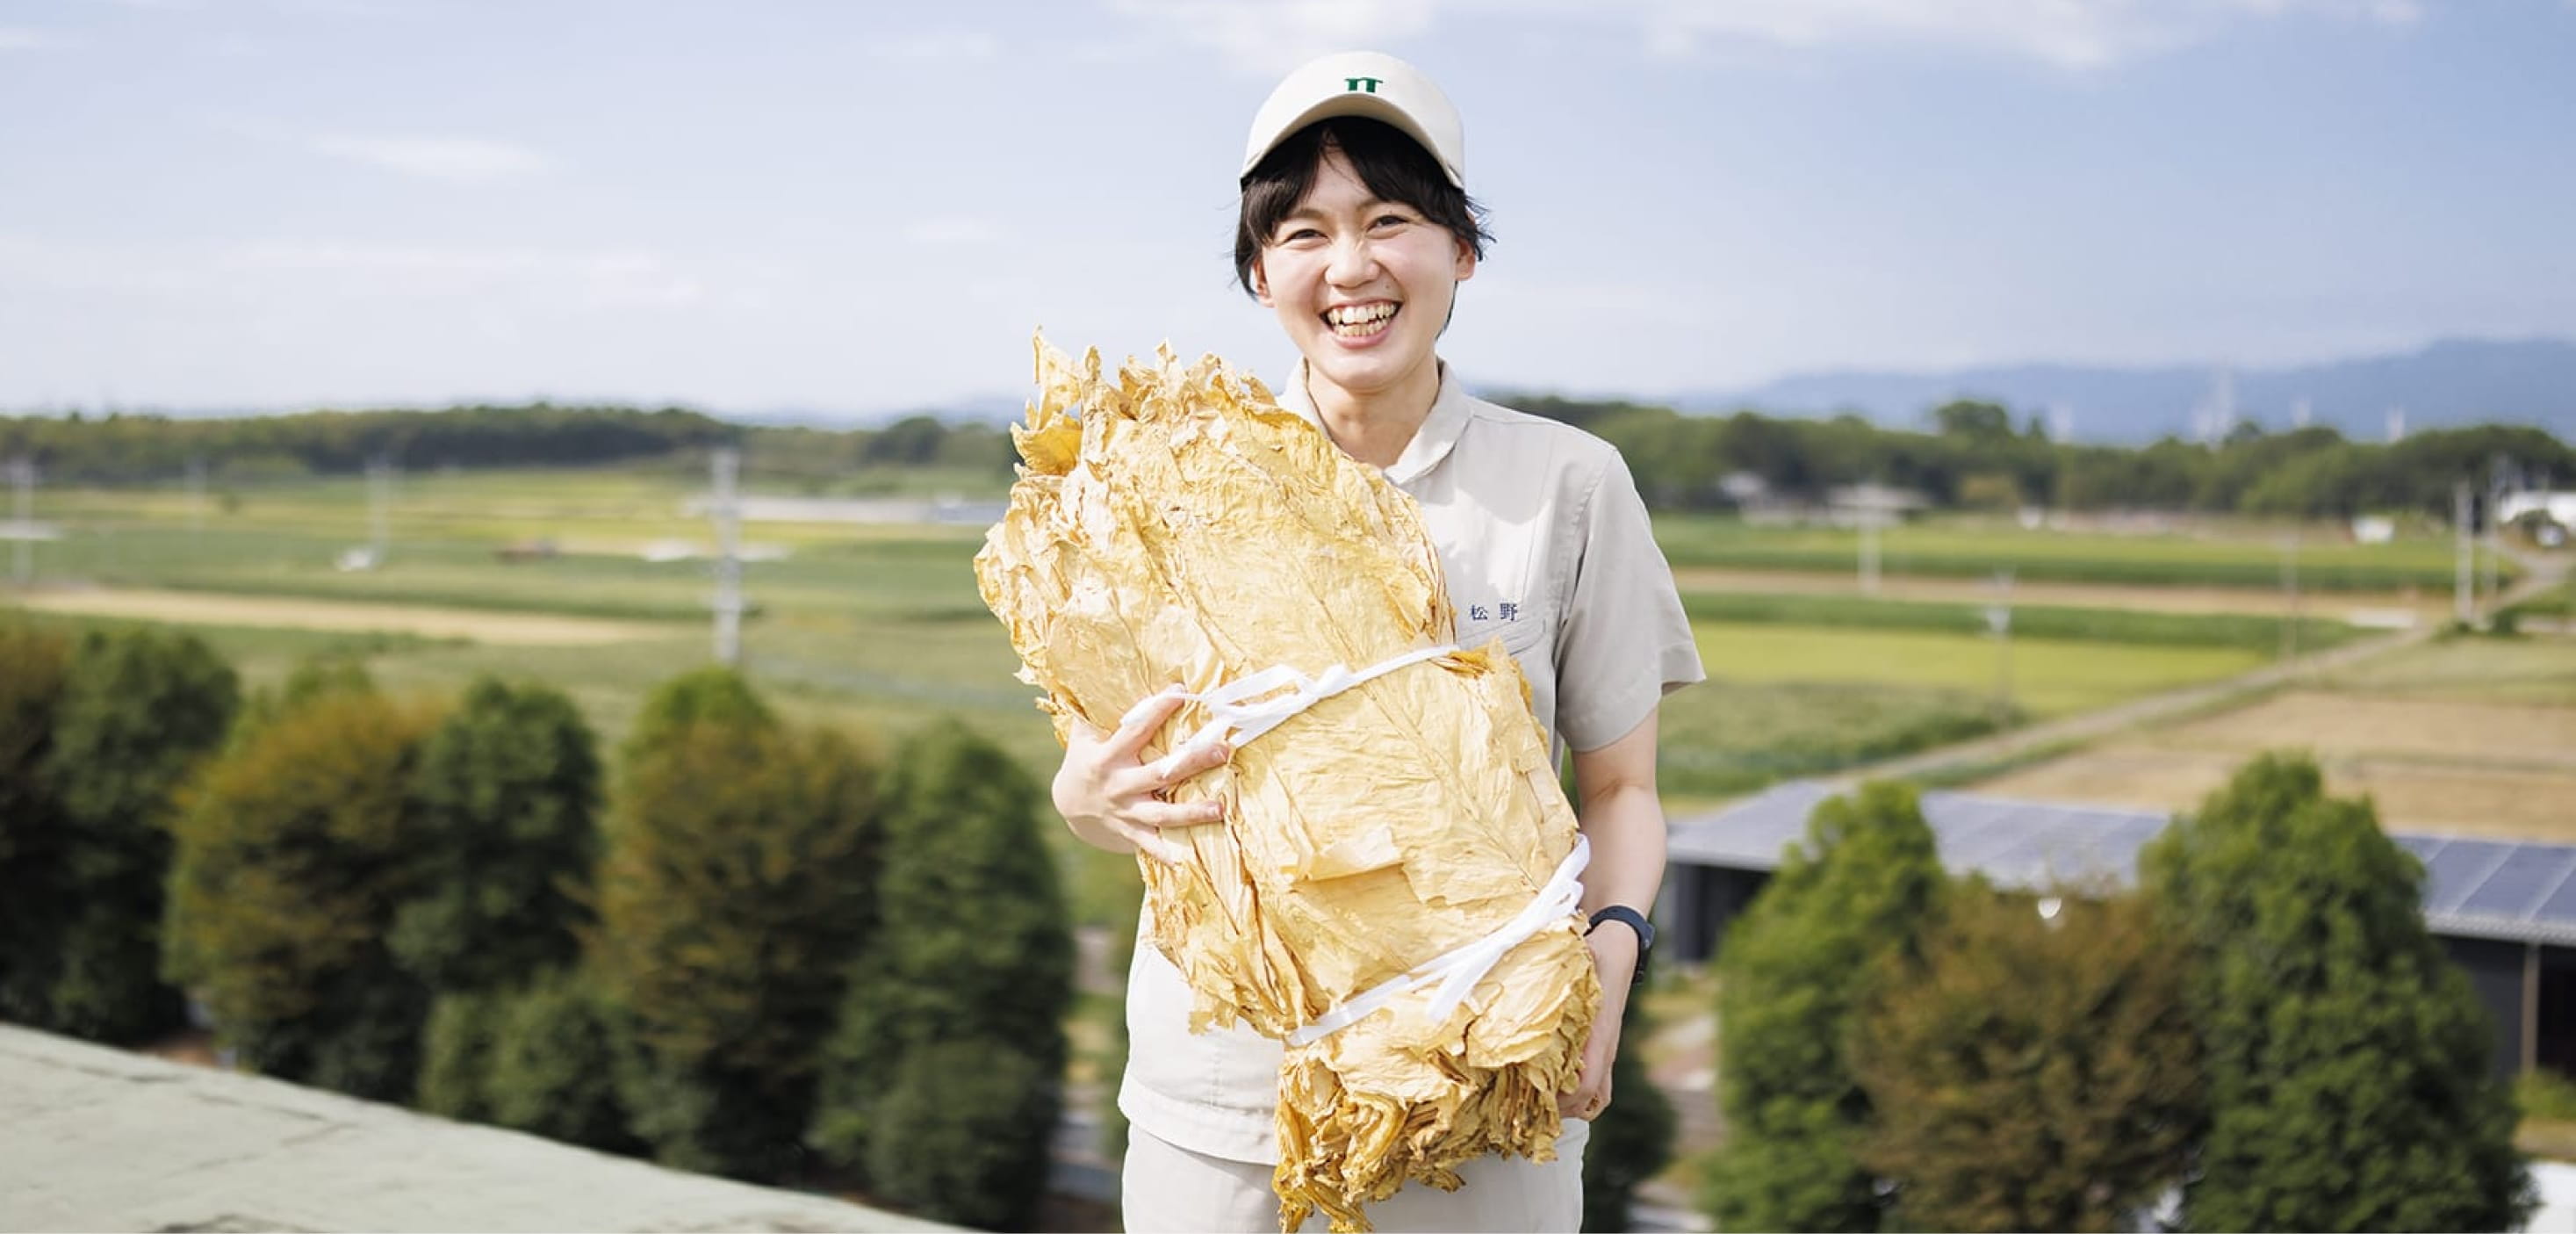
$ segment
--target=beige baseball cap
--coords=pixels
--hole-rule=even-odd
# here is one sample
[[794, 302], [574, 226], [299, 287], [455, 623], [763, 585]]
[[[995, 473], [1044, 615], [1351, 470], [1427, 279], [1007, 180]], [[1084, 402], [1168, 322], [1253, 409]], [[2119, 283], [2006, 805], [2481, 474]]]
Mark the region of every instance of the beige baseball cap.
[[1286, 75], [1254, 117], [1241, 174], [1246, 176], [1272, 149], [1305, 126], [1330, 117], [1355, 116], [1381, 120], [1406, 133], [1434, 155], [1452, 185], [1464, 189], [1464, 142], [1462, 122], [1453, 104], [1423, 72], [1398, 58], [1378, 52], [1355, 51], [1330, 54], [1311, 61]]

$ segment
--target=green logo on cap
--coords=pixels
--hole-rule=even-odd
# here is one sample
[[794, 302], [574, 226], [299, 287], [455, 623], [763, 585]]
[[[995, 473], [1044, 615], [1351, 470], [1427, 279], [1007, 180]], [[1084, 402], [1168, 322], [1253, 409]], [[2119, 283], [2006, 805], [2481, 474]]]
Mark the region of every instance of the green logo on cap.
[[1350, 77], [1345, 79], [1347, 91], [1359, 91], [1363, 90], [1374, 95], [1383, 79], [1373, 77]]

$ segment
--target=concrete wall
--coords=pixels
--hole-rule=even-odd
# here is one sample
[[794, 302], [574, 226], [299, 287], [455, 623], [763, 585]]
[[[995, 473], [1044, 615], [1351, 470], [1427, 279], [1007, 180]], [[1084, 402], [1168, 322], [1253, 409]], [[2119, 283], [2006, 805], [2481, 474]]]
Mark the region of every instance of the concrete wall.
[[0, 1230], [380, 1230], [935, 1231], [949, 1228], [812, 1195], [687, 1174], [514, 1132], [450, 1121], [267, 1079], [180, 1064], [0, 1025]]

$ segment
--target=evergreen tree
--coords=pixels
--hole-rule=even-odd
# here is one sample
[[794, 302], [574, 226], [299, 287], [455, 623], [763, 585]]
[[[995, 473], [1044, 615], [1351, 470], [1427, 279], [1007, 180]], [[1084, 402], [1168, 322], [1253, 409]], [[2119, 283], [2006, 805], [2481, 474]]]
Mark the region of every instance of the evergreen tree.
[[1627, 998], [1620, 1044], [1614, 1057], [1611, 1104], [1593, 1121], [1583, 1164], [1584, 1232], [1626, 1231], [1632, 1228], [1631, 1207], [1636, 1188], [1662, 1170], [1672, 1160], [1676, 1117], [1671, 1101], [1652, 1083], [1643, 1058], [1643, 1048], [1653, 1033], [1642, 998], [1647, 985], [1640, 973]]
[[1038, 818], [1045, 795], [1005, 752], [952, 721], [920, 731], [901, 746], [887, 785], [884, 856], [876, 894], [883, 922], [857, 967], [828, 1051], [824, 1100], [811, 1138], [832, 1164], [861, 1172], [876, 1195], [928, 1217], [994, 1227], [1024, 1227], [1044, 1191], [1066, 1053], [1062, 1019], [1071, 1000], [1074, 958], [1066, 902]]
[[52, 959], [55, 977], [40, 1028], [123, 1043], [175, 1028], [184, 1022], [184, 1001], [160, 976], [160, 934], [170, 859], [169, 827], [176, 787], [224, 740], [240, 695], [235, 672], [195, 636], [139, 627], [84, 635], [70, 663], [46, 778], [59, 796], [64, 833], [61, 875], [69, 899]]
[[1852, 1046], [1853, 1062], [1877, 1118], [1876, 1129], [1861, 1141], [1861, 1161], [1872, 1173], [1894, 1181], [1897, 1228], [1972, 1231], [2133, 1229], [2135, 1216], [2182, 1178], [2201, 1119], [2197, 1042], [2183, 1010], [2183, 957], [2155, 928], [2149, 906], [2133, 895], [2105, 899], [1999, 894], [1980, 884], [1955, 889], [1924, 940], [1921, 966], [1904, 968], [1865, 1003]]
[[444, 992], [436, 995], [424, 1028], [417, 1106], [426, 1112], [460, 1120], [491, 1121], [490, 1075], [498, 1025], [506, 998], [502, 992], [475, 989]]
[[425, 745], [412, 785], [424, 890], [397, 914], [390, 942], [394, 955], [434, 990], [496, 989], [522, 984], [541, 972], [569, 964], [576, 956], [599, 839], [594, 819], [601, 774], [592, 736], [567, 695], [544, 685], [516, 687], [486, 677], [476, 682]]
[[62, 922], [72, 907], [62, 874], [66, 841], [59, 796], [50, 779], [58, 713], [69, 670], [70, 648], [65, 639], [27, 625], [0, 623], [0, 886], [7, 894], [0, 894], [0, 1019], [39, 1023], [50, 1008]]
[[2185, 1195], [2185, 1218], [2192, 1229], [2495, 1230], [2518, 1228], [2534, 1206], [2532, 1186], [2512, 1140], [2516, 1117], [2508, 1090], [2491, 1075], [2492, 1027], [2466, 980], [2425, 927], [2421, 913], [2422, 866], [2381, 832], [2369, 801], [2327, 798], [2313, 762], [2268, 754], [2254, 761], [2141, 854], [2142, 878], [2164, 921], [2190, 954], [2189, 1002], [2207, 1061], [2209, 1129]]
[[504, 1126], [608, 1151], [627, 1152], [638, 1149], [614, 1083], [617, 1046], [613, 1014], [591, 976], [579, 968], [541, 974], [526, 987], [502, 997], [492, 1029], [485, 1090], [491, 1119]]
[[1852, 1071], [1847, 1049], [1860, 1000], [1911, 951], [1918, 926], [1937, 905], [1946, 881], [1931, 834], [1910, 787], [1877, 783], [1820, 804], [1810, 818], [1805, 852], [1791, 851], [1767, 887], [1728, 933], [1719, 962], [1720, 1102], [1727, 1138], [1710, 1162], [1704, 1203], [1724, 1229], [1878, 1230], [1888, 1201], [1858, 1157], [1859, 1141], [1873, 1120], [1871, 1102]]
[[397, 908], [418, 889], [413, 823], [405, 798], [434, 714], [369, 692], [344, 690], [319, 693], [277, 713], [260, 730], [209, 764], [187, 810], [177, 817], [165, 957], [169, 975], [196, 990], [214, 1015], [221, 1038], [254, 1070], [378, 1100], [401, 1100], [413, 1095], [429, 991], [396, 964], [384, 943]]
[[[1129, 1142], [1129, 1122], [1117, 1099], [1131, 1050], [1131, 1038], [1125, 1013], [1125, 982], [1135, 957], [1143, 907], [1143, 885], [1130, 862], [1125, 864], [1117, 885], [1119, 908], [1112, 912], [1106, 966], [1119, 982], [1118, 997], [1106, 1007], [1107, 1048], [1102, 1052], [1096, 1110], [1100, 1131], [1099, 1151], [1110, 1161], [1122, 1161]], [[1087, 850], [1081, 859], [1088, 861], [1096, 850]]]
[[738, 676], [717, 668], [677, 679], [656, 691], [622, 756], [620, 804], [600, 882], [599, 976], [620, 1017], [622, 1095], [639, 1132], [668, 1164], [759, 1179], [779, 1179], [794, 1170], [812, 1108], [818, 1046], [831, 1027], [851, 965], [873, 922], [877, 766], [846, 739], [830, 732], [794, 733], [779, 724]]

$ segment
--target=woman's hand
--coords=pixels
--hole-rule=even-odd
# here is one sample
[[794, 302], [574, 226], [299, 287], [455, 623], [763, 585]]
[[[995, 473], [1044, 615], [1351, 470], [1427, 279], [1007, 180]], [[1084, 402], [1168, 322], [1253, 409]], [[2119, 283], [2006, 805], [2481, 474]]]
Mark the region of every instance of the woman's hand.
[[1200, 751], [1179, 751], [1146, 765], [1138, 756], [1143, 745], [1186, 701], [1176, 693], [1165, 693], [1134, 710], [1116, 731], [1105, 733], [1073, 716], [1065, 756], [1052, 785], [1052, 801], [1080, 840], [1111, 852], [1144, 851], [1170, 861], [1183, 855], [1157, 834], [1162, 828], [1201, 825], [1222, 820], [1224, 806], [1215, 800], [1179, 805], [1163, 798], [1170, 786], [1226, 762], [1232, 750], [1222, 742]]
[[1586, 938], [1602, 987], [1603, 1002], [1583, 1048], [1577, 1088], [1560, 1098], [1560, 1113], [1567, 1118], [1596, 1119], [1611, 1101], [1613, 1065], [1619, 1045], [1628, 995], [1635, 975], [1638, 958], [1638, 938], [1632, 930], [1613, 921], [1593, 930]]

